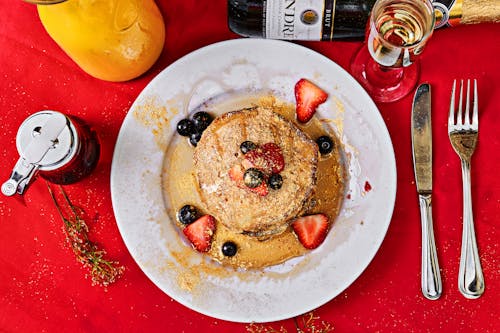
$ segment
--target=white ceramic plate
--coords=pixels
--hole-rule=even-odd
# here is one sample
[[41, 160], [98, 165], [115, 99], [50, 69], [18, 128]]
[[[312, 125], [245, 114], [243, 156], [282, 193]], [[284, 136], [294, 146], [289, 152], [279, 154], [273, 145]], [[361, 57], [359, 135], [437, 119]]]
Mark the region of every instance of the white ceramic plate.
[[[127, 248], [143, 271], [158, 287], [175, 300], [196, 311], [220, 319], [239, 322], [266, 322], [289, 318], [314, 309], [331, 300], [345, 289], [362, 273], [376, 253], [385, 235], [392, 216], [396, 190], [396, 171], [394, 153], [388, 132], [376, 106], [367, 94], [350, 75], [329, 59], [308, 49], [289, 42], [251, 39], [239, 39], [214, 44], [198, 50], [178, 60], [158, 75], [144, 90], [133, 104], [121, 127], [114, 154], [111, 173], [111, 189], [113, 206], [118, 226]], [[345, 148], [349, 172], [348, 188], [341, 212], [326, 240], [320, 247], [304, 256], [290, 260], [283, 264], [258, 271], [237, 271], [223, 267], [190, 249], [174, 224], [169, 219], [162, 192], [162, 173], [166, 150], [175, 132], [175, 124], [202, 103], [222, 94], [243, 93], [272, 90], [280, 99], [294, 102], [293, 86], [302, 77], [311, 79], [329, 93], [329, 99], [319, 107], [318, 117], [330, 119]], [[365, 188], [367, 181], [372, 190]]]

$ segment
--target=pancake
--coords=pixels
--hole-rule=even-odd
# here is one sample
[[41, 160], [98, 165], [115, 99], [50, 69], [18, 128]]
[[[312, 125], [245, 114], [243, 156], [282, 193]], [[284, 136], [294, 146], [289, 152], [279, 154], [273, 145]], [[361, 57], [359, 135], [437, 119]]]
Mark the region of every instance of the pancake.
[[[259, 106], [226, 113], [215, 119], [203, 133], [194, 152], [194, 173], [198, 186], [198, 191], [205, 209], [211, 213], [217, 220], [233, 232], [256, 237], [266, 237], [282, 233], [293, 219], [303, 213], [315, 191], [319, 153], [317, 144], [292, 123], [273, 111], [272, 107]], [[229, 177], [229, 171], [234, 165], [243, 163], [244, 155], [240, 150], [240, 144], [245, 141], [251, 141], [260, 146], [269, 143], [277, 144], [280, 148], [286, 164], [280, 174], [283, 180], [282, 187], [276, 190], [270, 189], [268, 195], [262, 196], [239, 186]]]

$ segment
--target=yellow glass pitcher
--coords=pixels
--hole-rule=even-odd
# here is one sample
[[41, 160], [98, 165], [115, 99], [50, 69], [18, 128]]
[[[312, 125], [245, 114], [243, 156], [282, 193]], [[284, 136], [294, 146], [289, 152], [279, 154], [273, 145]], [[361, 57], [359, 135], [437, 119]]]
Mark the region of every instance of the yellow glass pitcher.
[[97, 78], [108, 81], [126, 81], [139, 76], [148, 70], [158, 58], [164, 46], [165, 28], [162, 16], [154, 0], [28, 0], [28, 2], [36, 3], [40, 19], [47, 32], [66, 53], [87, 73]]

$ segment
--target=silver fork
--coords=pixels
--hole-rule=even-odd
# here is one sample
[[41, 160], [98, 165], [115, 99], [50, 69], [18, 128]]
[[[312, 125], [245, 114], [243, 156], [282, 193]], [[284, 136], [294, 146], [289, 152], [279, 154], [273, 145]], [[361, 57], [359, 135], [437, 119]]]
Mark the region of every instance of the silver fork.
[[463, 187], [463, 225], [461, 255], [459, 271], [458, 284], [460, 292], [467, 298], [475, 299], [483, 294], [485, 286], [483, 274], [479, 257], [474, 228], [471, 195], [470, 166], [471, 157], [476, 147], [478, 135], [478, 104], [477, 83], [474, 79], [474, 92], [472, 116], [470, 113], [470, 80], [467, 80], [467, 89], [466, 98], [465, 113], [462, 117], [463, 91], [463, 79], [460, 83], [460, 90], [457, 113], [455, 122], [455, 97], [456, 79], [453, 84], [448, 122], [448, 132], [451, 143], [454, 149], [459, 156], [461, 160]]

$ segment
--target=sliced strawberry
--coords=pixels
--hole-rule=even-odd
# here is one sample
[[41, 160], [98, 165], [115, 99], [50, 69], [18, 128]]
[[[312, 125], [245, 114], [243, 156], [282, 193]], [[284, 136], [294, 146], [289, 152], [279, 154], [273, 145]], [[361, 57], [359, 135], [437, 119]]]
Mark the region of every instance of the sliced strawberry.
[[215, 222], [215, 218], [210, 215], [204, 215], [183, 229], [183, 232], [188, 239], [192, 244], [195, 249], [200, 252], [206, 252], [210, 250], [212, 238], [216, 227]]
[[302, 78], [297, 82], [295, 86], [296, 108], [296, 113], [298, 121], [305, 123], [309, 121], [315, 113], [318, 106], [326, 101], [328, 94], [309, 80]]
[[254, 168], [256, 167], [253, 162], [252, 162], [248, 159], [244, 158], [246, 159], [243, 159], [241, 163], [242, 167], [246, 170], [247, 169]]
[[245, 158], [242, 163], [245, 168], [255, 167], [259, 169], [267, 175], [281, 172], [284, 168], [285, 164], [283, 155], [281, 149], [277, 144], [273, 143], [267, 143], [245, 154]]
[[265, 143], [261, 148], [263, 152], [264, 158], [267, 162], [270, 168], [272, 173], [279, 173], [284, 170], [285, 163], [281, 148], [277, 144], [273, 143]]
[[317, 215], [312, 215], [300, 217], [291, 224], [293, 229], [299, 240], [304, 247], [308, 249], [314, 249], [318, 247], [324, 240], [327, 234], [328, 230], [328, 217], [323, 214], [315, 214]]
[[264, 181], [258, 186], [254, 188], [251, 188], [246, 186], [244, 187], [252, 192], [256, 193], [261, 196], [265, 196], [269, 193], [268, 188], [266, 181]]
[[238, 187], [239, 186], [243, 184], [244, 173], [244, 170], [242, 166], [238, 164], [236, 164], [229, 170], [228, 174], [231, 180], [232, 180], [237, 183]]
[[249, 168], [253, 167], [259, 169], [266, 174], [267, 174], [271, 172], [271, 168], [268, 162], [265, 158], [264, 153], [261, 147], [255, 148], [257, 149], [252, 150], [246, 154], [245, 155], [244, 161], [241, 163], [246, 167], [244, 168]]

